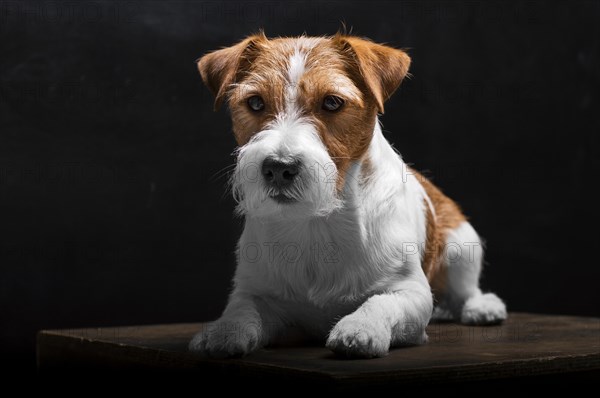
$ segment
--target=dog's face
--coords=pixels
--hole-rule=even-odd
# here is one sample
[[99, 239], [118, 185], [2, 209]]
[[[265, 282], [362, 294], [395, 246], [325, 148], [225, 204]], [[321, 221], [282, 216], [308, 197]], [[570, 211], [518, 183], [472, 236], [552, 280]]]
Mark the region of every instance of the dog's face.
[[304, 217], [328, 214], [340, 206], [342, 192], [350, 165], [356, 161], [368, 161], [365, 156], [372, 137], [377, 114], [408, 72], [410, 58], [402, 51], [350, 36], [281, 38], [267, 39], [263, 33], [249, 37], [236, 45], [207, 54], [199, 60], [198, 66], [204, 81], [216, 96], [215, 109], [226, 100], [231, 111], [234, 135], [239, 145], [237, 164], [233, 177], [233, 190], [239, 202], [238, 210], [243, 214], [255, 217]]

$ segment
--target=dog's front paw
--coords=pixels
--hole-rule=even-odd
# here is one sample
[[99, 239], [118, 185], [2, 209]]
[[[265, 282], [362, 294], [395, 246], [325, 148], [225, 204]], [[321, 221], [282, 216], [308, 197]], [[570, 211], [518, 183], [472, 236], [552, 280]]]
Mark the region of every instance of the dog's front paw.
[[337, 354], [349, 357], [365, 358], [382, 357], [388, 354], [391, 341], [391, 330], [380, 323], [351, 314], [341, 319], [334, 327], [331, 331], [327, 340], [326, 346]]
[[261, 337], [261, 330], [260, 325], [252, 322], [247, 322], [223, 320], [218, 320], [214, 322], [203, 326], [203, 329], [195, 335], [189, 344], [190, 351], [215, 358], [222, 358], [243, 356], [259, 348]]

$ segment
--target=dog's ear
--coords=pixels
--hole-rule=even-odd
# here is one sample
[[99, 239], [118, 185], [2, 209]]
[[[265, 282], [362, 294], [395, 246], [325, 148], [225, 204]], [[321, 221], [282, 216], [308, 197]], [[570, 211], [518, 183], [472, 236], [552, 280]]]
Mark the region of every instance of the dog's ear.
[[235, 83], [240, 71], [254, 59], [260, 50], [261, 44], [268, 40], [262, 31], [257, 34], [250, 36], [233, 46], [220, 49], [209, 53], [203, 56], [196, 62], [203, 81], [210, 90], [215, 96], [214, 110], [218, 110], [222, 104], [225, 98], [230, 85]]
[[373, 95], [380, 113], [384, 113], [384, 102], [391, 97], [402, 81], [407, 76], [411, 60], [410, 58], [404, 51], [387, 46], [375, 43], [369, 40], [341, 34], [337, 34], [333, 39], [344, 54], [354, 60], [359, 72], [367, 87]]

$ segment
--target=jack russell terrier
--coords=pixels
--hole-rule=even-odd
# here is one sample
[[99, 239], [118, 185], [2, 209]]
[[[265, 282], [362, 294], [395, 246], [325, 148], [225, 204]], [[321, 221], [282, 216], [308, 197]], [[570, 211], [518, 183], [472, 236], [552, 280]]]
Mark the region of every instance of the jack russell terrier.
[[378, 120], [386, 102], [407, 75], [411, 60], [404, 51], [340, 33], [330, 37], [267, 38], [261, 31], [233, 46], [208, 53], [197, 62], [203, 81], [215, 95], [215, 110], [225, 101], [230, 108], [237, 148], [237, 162], [231, 181], [238, 213], [245, 217], [245, 226], [237, 248], [238, 262], [228, 303], [221, 317], [203, 328], [188, 345], [191, 351], [214, 357], [242, 356], [284, 338], [293, 329], [312, 339], [322, 339], [328, 348], [343, 356], [368, 358], [385, 356], [391, 347], [426, 343], [426, 328], [432, 317], [478, 325], [499, 323], [508, 316], [503, 301], [492, 293], [483, 294], [478, 286], [482, 263], [483, 250], [480, 238], [457, 205], [430, 182], [407, 165], [384, 137]]

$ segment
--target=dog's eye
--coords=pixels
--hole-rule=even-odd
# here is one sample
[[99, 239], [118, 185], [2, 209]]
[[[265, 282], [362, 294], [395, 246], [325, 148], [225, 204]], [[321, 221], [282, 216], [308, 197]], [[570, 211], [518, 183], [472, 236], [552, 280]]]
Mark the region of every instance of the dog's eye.
[[249, 107], [252, 111], [258, 112], [263, 110], [265, 106], [263, 99], [259, 96], [256, 95], [251, 97], [247, 100], [247, 103]]
[[344, 104], [344, 100], [341, 98], [336, 96], [330, 95], [329, 95], [324, 98], [322, 106], [322, 109], [333, 112], [339, 110], [342, 106]]

